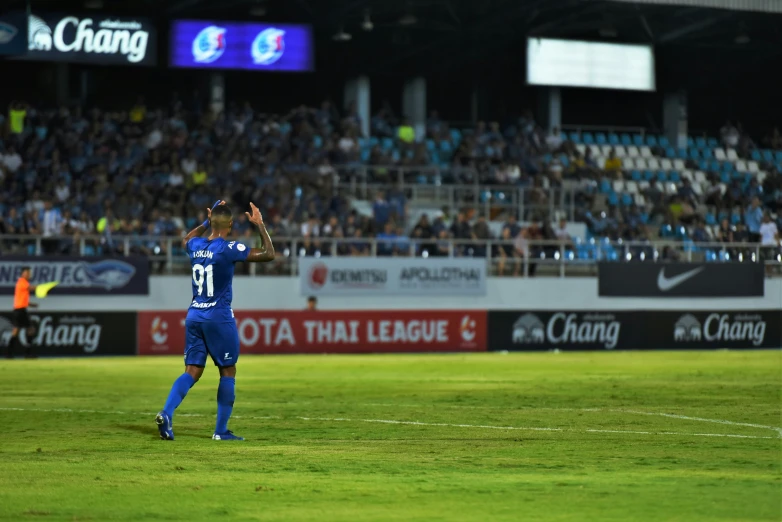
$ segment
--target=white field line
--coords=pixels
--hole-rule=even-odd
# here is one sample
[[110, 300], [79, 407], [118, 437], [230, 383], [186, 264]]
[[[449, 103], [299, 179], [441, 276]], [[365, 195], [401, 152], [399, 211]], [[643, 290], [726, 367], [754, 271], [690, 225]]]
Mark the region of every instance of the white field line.
[[[778, 437], [731, 434], [701, 433], [640, 431], [593, 429], [580, 429], [545, 427], [523, 427], [465, 424], [437, 423], [380, 419], [361, 419], [310, 417], [296, 416], [291, 418], [307, 421], [332, 422], [348, 422], [377, 423], [397, 425], [409, 425], [429, 427], [441, 427], [487, 429], [515, 431], [533, 431], [603, 433], [637, 435], [659, 435], [737, 438], [758, 439], [774, 439]], [[60, 408], [53, 409], [0, 407], [0, 411], [64, 413], [77, 413], [110, 414], [141, 416], [154, 416], [155, 413], [145, 412], [102, 411]], [[284, 421], [285, 417], [275, 416], [233, 416], [237, 418], [260, 420], [279, 419]], [[211, 415], [201, 414], [187, 414], [181, 413], [176, 416], [189, 417], [211, 417]]]

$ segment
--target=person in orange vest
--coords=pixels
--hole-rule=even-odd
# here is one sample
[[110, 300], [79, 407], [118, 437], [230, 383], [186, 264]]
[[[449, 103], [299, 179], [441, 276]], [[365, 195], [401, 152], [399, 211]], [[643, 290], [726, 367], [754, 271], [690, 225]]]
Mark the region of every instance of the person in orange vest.
[[25, 350], [25, 355], [28, 359], [34, 357], [32, 350], [32, 341], [35, 330], [30, 320], [27, 308], [37, 308], [37, 303], [30, 303], [30, 293], [35, 291], [36, 286], [30, 284], [31, 271], [30, 267], [23, 267], [21, 275], [16, 284], [14, 296], [14, 308], [12, 318], [13, 326], [12, 335], [7, 347], [6, 354], [6, 358], [12, 358], [16, 345], [20, 344], [19, 335], [21, 328], [26, 330], [27, 346]]

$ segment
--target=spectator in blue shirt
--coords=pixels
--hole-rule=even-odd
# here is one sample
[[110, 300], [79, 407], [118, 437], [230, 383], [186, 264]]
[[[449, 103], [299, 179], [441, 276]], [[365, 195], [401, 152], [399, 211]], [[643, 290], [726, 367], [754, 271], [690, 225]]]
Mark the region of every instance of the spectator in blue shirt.
[[397, 239], [397, 236], [394, 231], [394, 225], [390, 222], [385, 225], [384, 231], [377, 235], [378, 242], [377, 247], [377, 256], [392, 256], [394, 253], [395, 244]]
[[390, 215], [390, 207], [385, 198], [385, 193], [382, 191], [378, 191], [375, 202], [373, 204], [373, 215], [375, 223], [379, 228], [385, 226], [389, 219]]
[[746, 209], [744, 219], [749, 237], [749, 242], [753, 242], [755, 243], [760, 242], [760, 228], [763, 216], [763, 210], [761, 207], [759, 198], [755, 197], [748, 208]]

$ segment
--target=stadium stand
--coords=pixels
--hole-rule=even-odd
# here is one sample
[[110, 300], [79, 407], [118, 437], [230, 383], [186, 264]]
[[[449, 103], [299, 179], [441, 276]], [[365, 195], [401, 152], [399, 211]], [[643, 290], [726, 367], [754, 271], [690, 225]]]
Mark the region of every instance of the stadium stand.
[[[372, 137], [360, 136], [358, 115], [348, 111], [341, 115], [329, 101], [316, 108], [301, 106], [284, 115], [259, 115], [247, 103], [220, 114], [186, 112], [181, 105], [148, 109], [141, 98], [133, 107], [116, 112], [81, 107], [50, 109], [12, 104], [0, 147], [2, 186], [0, 233], [4, 234], [3, 250], [95, 254], [139, 252], [158, 257], [178, 254], [175, 238], [201, 221], [214, 193], [228, 194], [235, 206], [245, 208], [251, 200], [261, 203], [276, 236], [290, 238], [282, 252], [295, 255], [485, 255], [488, 250], [503, 273], [505, 257], [562, 260], [622, 259], [700, 254], [707, 260], [725, 260], [743, 249], [700, 248], [699, 244], [756, 242], [763, 209], [775, 213], [781, 196], [782, 149], [758, 148], [747, 133], [727, 122], [718, 137], [690, 136], [686, 148], [676, 148], [659, 134], [578, 130], [544, 133], [529, 113], [503, 128], [496, 122], [479, 122], [472, 128], [453, 128], [433, 111], [423, 137], [384, 109], [371, 119]], [[583, 235], [555, 231], [558, 219], [586, 224]], [[248, 224], [240, 215], [234, 232], [251, 242]], [[764, 141], [768, 147], [780, 147], [779, 131], [775, 129]], [[650, 240], [680, 243], [674, 249], [650, 247]], [[333, 248], [326, 238], [353, 240]], [[508, 241], [505, 245], [485, 246], [487, 240]], [[28, 237], [27, 241], [7, 239], [14, 235]], [[367, 238], [386, 239], [381, 244]]]

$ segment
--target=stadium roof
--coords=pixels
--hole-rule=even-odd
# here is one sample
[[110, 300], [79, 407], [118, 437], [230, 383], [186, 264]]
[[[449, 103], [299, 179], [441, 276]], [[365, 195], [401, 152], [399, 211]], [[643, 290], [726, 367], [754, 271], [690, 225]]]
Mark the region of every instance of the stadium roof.
[[[485, 62], [510, 51], [521, 57], [527, 35], [654, 44], [659, 52], [665, 48], [716, 49], [743, 56], [752, 61], [765, 61], [782, 53], [781, 15], [692, 7], [693, 3], [761, 3], [767, 0], [647, 0], [642, 3], [619, 0], [225, 0], [32, 0], [32, 10], [83, 12], [96, 7], [100, 12], [153, 17], [164, 26], [166, 20], [176, 18], [251, 19], [293, 23], [309, 23], [314, 26], [319, 56], [329, 56], [342, 69], [381, 74], [392, 69], [397, 74], [414, 74], [459, 69], [477, 62]], [[334, 35], [340, 32], [351, 34], [351, 41], [334, 41]], [[373, 23], [371, 32], [361, 28], [367, 19]]]

